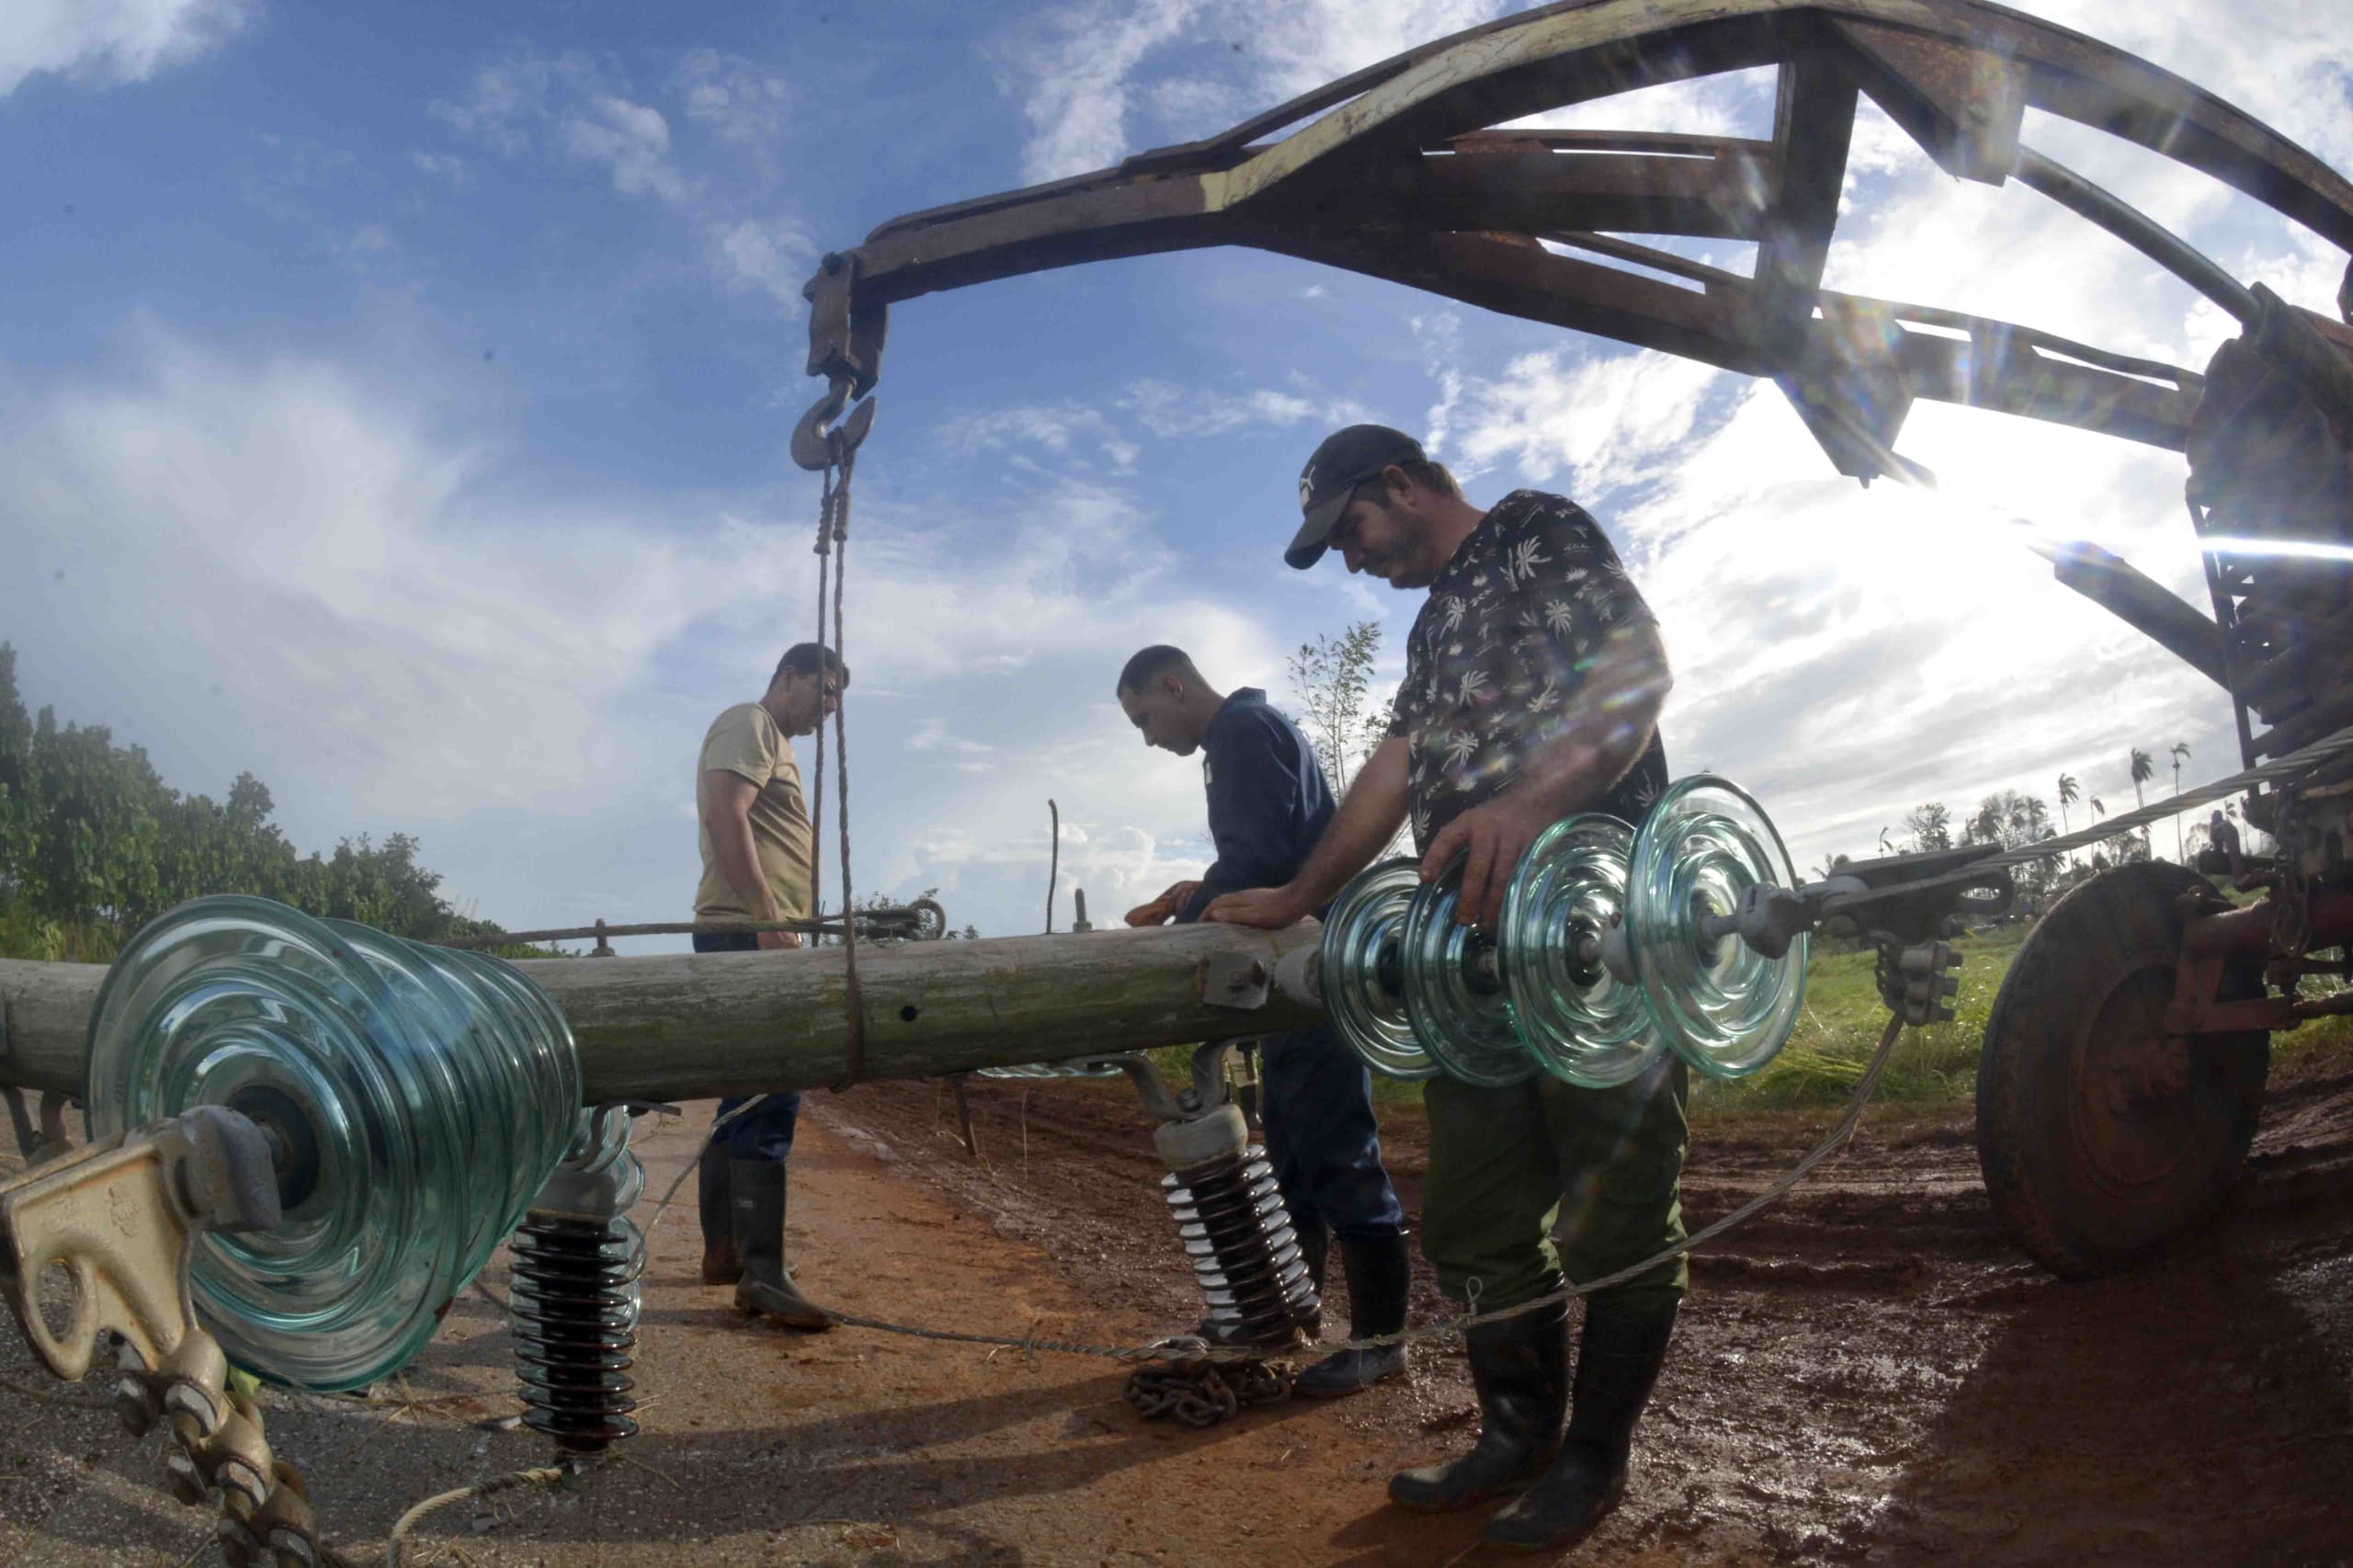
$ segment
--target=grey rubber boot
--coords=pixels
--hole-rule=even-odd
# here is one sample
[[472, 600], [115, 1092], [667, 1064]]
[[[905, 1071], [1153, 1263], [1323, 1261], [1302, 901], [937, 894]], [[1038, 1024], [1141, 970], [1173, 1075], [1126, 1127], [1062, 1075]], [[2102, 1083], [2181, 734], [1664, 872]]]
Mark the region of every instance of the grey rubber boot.
[[699, 1157], [699, 1210], [704, 1243], [700, 1277], [704, 1285], [731, 1285], [742, 1278], [744, 1268], [735, 1245], [730, 1192], [728, 1151], [717, 1142], [706, 1144]]
[[[1358, 1339], [1394, 1334], [1405, 1326], [1411, 1275], [1410, 1249], [1404, 1234], [1373, 1239], [1341, 1238], [1340, 1246], [1349, 1289], [1351, 1309], [1349, 1338]], [[1358, 1392], [1376, 1381], [1403, 1372], [1406, 1361], [1403, 1345], [1367, 1349], [1342, 1349], [1304, 1369], [1294, 1381], [1295, 1392], [1311, 1397], [1336, 1397]]]
[[1625, 1491], [1632, 1435], [1662, 1369], [1676, 1321], [1677, 1308], [1631, 1312], [1605, 1302], [1588, 1302], [1574, 1381], [1574, 1411], [1557, 1460], [1518, 1500], [1488, 1523], [1483, 1535], [1490, 1545], [1513, 1552], [1558, 1551], [1584, 1540], [1617, 1506]]
[[1415, 1511], [1438, 1512], [1464, 1509], [1508, 1492], [1538, 1475], [1558, 1451], [1568, 1403], [1565, 1303], [1554, 1302], [1518, 1315], [1469, 1328], [1464, 1332], [1482, 1420], [1479, 1437], [1470, 1454], [1449, 1463], [1410, 1470], [1392, 1477], [1388, 1495], [1396, 1506]]
[[814, 1332], [831, 1328], [832, 1317], [801, 1295], [785, 1266], [785, 1225], [787, 1200], [787, 1171], [783, 1161], [735, 1159], [729, 1163], [728, 1178], [732, 1193], [734, 1244], [744, 1270], [733, 1293], [736, 1306], [746, 1312], [772, 1316], [788, 1326]]

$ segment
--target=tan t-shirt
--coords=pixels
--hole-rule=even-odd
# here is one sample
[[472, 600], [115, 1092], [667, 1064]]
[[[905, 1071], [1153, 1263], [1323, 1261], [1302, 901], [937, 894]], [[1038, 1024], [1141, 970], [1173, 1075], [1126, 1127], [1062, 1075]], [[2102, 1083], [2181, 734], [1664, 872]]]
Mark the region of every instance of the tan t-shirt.
[[813, 835], [796, 761], [788, 740], [764, 708], [755, 701], [729, 708], [713, 722], [702, 744], [696, 774], [696, 800], [702, 875], [696, 895], [696, 917], [756, 918], [756, 914], [728, 882], [720, 869], [713, 839], [706, 820], [706, 776], [712, 771], [727, 771], [749, 780], [758, 790], [750, 806], [749, 822], [757, 858], [783, 918], [807, 917], [813, 883]]

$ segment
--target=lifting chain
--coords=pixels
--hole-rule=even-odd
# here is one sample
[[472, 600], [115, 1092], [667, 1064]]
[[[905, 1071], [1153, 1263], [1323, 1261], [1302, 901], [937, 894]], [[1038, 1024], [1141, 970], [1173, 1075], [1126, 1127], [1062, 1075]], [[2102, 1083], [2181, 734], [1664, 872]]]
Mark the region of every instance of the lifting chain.
[[1298, 1369], [1289, 1360], [1254, 1359], [1222, 1364], [1201, 1360], [1144, 1366], [1132, 1372], [1124, 1388], [1124, 1399], [1146, 1420], [1168, 1418], [1199, 1429], [1219, 1424], [1246, 1406], [1280, 1402], [1290, 1396]]

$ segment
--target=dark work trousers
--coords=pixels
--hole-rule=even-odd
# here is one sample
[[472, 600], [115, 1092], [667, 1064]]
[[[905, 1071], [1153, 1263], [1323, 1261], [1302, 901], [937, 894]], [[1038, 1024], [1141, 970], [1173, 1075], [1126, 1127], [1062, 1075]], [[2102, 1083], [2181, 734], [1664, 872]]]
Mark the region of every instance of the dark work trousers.
[[[1504, 1088], [1482, 1088], [1438, 1076], [1423, 1085], [1430, 1134], [1428, 1164], [1423, 1196], [1423, 1250], [1449, 1300], [1475, 1303], [1485, 1310], [1513, 1305], [1552, 1291], [1565, 1278], [1583, 1284], [1629, 1267], [1685, 1240], [1678, 1186], [1688, 1146], [1688, 1073], [1682, 1062], [1668, 1056], [1635, 1080], [1606, 1089], [1585, 1089], [1546, 1074]], [[1688, 1284], [1688, 1260], [1678, 1257], [1590, 1298], [1590, 1304], [1619, 1301], [1646, 1314], [1680, 1301]]]
[[1404, 1231], [1403, 1211], [1382, 1164], [1367, 1068], [1326, 1027], [1265, 1038], [1261, 1053], [1261, 1112], [1269, 1160], [1291, 1215], [1303, 1223], [1319, 1220], [1341, 1241], [1392, 1238]]
[[[756, 1097], [760, 1103], [720, 1130], [719, 1141], [732, 1158], [784, 1162], [790, 1154], [801, 1098], [800, 1091], [785, 1091]], [[756, 937], [749, 932], [698, 933], [691, 938], [696, 952], [757, 951]], [[723, 1118], [753, 1096], [732, 1096], [721, 1099], [717, 1115]]]

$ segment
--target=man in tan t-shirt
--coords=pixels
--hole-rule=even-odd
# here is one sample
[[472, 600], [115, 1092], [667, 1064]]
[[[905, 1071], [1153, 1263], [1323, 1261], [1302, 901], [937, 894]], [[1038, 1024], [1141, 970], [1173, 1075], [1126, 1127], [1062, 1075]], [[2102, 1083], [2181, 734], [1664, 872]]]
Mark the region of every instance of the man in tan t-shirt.
[[[815, 839], [790, 739], [811, 733], [837, 708], [849, 674], [829, 649], [805, 642], [786, 651], [761, 700], [728, 708], [713, 722], [703, 741], [696, 774], [701, 879], [696, 895], [696, 919], [771, 922], [810, 915]], [[719, 1130], [700, 1159], [700, 1209], [705, 1242], [702, 1278], [709, 1284], [734, 1283], [737, 1307], [807, 1330], [829, 1328], [832, 1319], [800, 1294], [785, 1264], [786, 1168], [801, 1102], [798, 1091], [763, 1096]], [[698, 952], [795, 949], [801, 938], [791, 932], [699, 932], [692, 940]], [[719, 1105], [722, 1119], [746, 1104], [746, 1097], [730, 1097]]]

